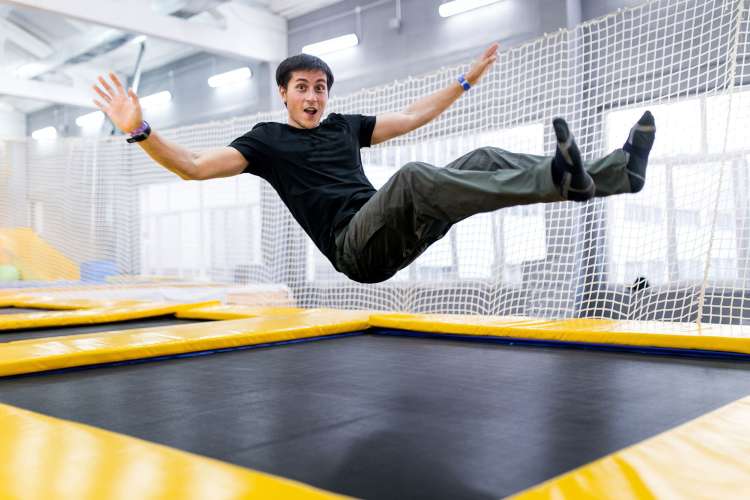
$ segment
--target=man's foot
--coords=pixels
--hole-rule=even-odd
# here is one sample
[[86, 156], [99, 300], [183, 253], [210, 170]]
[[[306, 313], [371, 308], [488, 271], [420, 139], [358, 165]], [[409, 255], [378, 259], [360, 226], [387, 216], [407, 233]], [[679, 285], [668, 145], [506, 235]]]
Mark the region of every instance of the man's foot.
[[565, 199], [573, 201], [585, 201], [593, 198], [595, 191], [595, 185], [593, 180], [584, 168], [578, 148], [565, 120], [561, 118], [554, 118], [553, 126], [557, 140], [557, 146], [555, 155], [552, 161], [552, 173], [553, 181]]
[[653, 115], [647, 110], [638, 121], [631, 129], [628, 139], [622, 149], [627, 152], [630, 156], [627, 167], [631, 188], [631, 192], [636, 193], [642, 189], [645, 182], [646, 170], [649, 154], [655, 139], [655, 121]]

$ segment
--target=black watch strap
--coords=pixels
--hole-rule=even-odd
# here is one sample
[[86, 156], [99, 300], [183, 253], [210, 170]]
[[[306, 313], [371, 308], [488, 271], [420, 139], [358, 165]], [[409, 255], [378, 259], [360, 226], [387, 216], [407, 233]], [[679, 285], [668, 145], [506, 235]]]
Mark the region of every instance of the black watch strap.
[[151, 128], [149, 124], [145, 121], [143, 121], [142, 125], [137, 129], [130, 133], [130, 137], [126, 139], [127, 143], [133, 143], [140, 142], [146, 139], [150, 136], [151, 132]]

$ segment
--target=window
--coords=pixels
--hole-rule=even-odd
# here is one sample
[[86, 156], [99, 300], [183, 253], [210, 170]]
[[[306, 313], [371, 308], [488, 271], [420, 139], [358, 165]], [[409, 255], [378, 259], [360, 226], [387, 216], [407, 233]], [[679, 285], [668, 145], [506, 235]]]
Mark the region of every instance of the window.
[[139, 189], [141, 233], [141, 273], [149, 275], [163, 275], [194, 279], [214, 279], [224, 281], [232, 281], [238, 268], [250, 264], [260, 264], [261, 258], [260, 235], [260, 184], [257, 178], [247, 175], [201, 182], [175, 182], [145, 185]]
[[[608, 235], [607, 247], [609, 280], [630, 285], [638, 276], [645, 276], [653, 285], [679, 281], [702, 282], [706, 275], [713, 282], [737, 281], [748, 272], [740, 263], [744, 245], [741, 233], [747, 224], [748, 147], [743, 135], [750, 110], [750, 92], [736, 92], [731, 96], [706, 96], [650, 107], [657, 120], [657, 140], [653, 149], [644, 191], [637, 196], [620, 196], [607, 199]], [[608, 149], [621, 147], [624, 134], [646, 108], [612, 111], [605, 118]]]

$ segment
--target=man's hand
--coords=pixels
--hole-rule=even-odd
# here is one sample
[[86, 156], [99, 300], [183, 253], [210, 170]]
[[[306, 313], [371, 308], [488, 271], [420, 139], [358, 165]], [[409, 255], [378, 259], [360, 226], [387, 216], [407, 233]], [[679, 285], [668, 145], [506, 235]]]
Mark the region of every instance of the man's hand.
[[140, 127], [142, 123], [142, 110], [137, 96], [131, 87], [127, 92], [118, 78], [114, 73], [110, 73], [109, 76], [112, 82], [112, 87], [103, 76], [99, 76], [98, 81], [102, 88], [97, 85], [92, 86], [94, 90], [104, 102], [94, 99], [96, 106], [109, 117], [114, 124], [123, 132], [128, 133]]
[[[378, 144], [393, 138], [410, 132], [428, 123], [437, 117], [465, 92], [454, 78], [449, 85], [442, 89], [415, 102], [403, 111], [397, 112], [385, 113], [377, 116], [371, 141], [372, 145]], [[492, 43], [484, 52], [465, 75], [465, 79], [473, 86], [478, 82], [497, 58], [498, 43]]]
[[497, 51], [499, 44], [494, 42], [490, 47], [487, 48], [477, 61], [475, 61], [471, 68], [465, 75], [466, 80], [472, 85], [476, 85], [490, 67], [497, 59]]

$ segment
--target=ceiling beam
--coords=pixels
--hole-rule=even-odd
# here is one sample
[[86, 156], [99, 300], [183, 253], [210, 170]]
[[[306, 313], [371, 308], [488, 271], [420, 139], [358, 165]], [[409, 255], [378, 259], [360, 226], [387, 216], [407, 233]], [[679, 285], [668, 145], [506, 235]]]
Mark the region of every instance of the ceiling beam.
[[219, 5], [215, 10], [226, 19], [226, 25], [223, 29], [166, 15], [159, 15], [152, 10], [149, 2], [139, 1], [128, 2], [126, 7], [124, 3], [111, 0], [68, 0], [64, 2], [57, 0], [0, 0], [0, 2], [17, 7], [40, 10], [133, 33], [143, 34], [151, 37], [193, 46], [205, 51], [241, 59], [248, 58], [263, 61], [276, 61], [284, 59], [287, 54], [287, 33], [286, 20], [263, 9], [248, 6], [234, 2], [229, 2]]
[[93, 97], [92, 93], [86, 88], [72, 87], [32, 80], [19, 79], [6, 75], [0, 75], [0, 95], [3, 95], [67, 105], [91, 108], [96, 108], [92, 101]]
[[11, 22], [0, 17], [0, 32], [11, 41], [29, 53], [40, 59], [48, 57], [54, 52], [53, 48], [47, 43]]
[[101, 44], [106, 43], [123, 34], [119, 31], [110, 29], [96, 28], [86, 33], [82, 33], [62, 40], [56, 44], [57, 52], [46, 58], [27, 64], [20, 68], [16, 68], [16, 76], [23, 78], [30, 79], [52, 71], [62, 66], [71, 59], [85, 53]]

